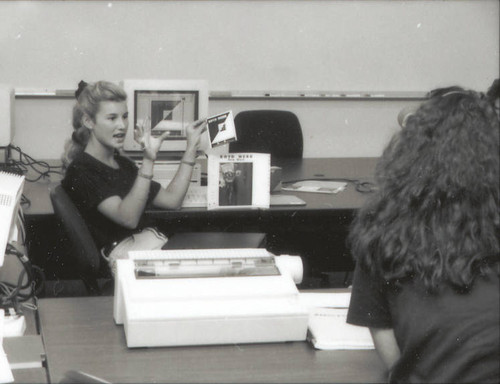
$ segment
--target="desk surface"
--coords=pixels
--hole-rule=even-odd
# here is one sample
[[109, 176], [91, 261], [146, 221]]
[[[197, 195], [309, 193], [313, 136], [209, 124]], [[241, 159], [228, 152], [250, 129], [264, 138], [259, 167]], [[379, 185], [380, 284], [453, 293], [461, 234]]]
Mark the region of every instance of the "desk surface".
[[[344, 271], [352, 269], [352, 260], [346, 245], [347, 232], [356, 209], [362, 205], [369, 195], [357, 192], [353, 184], [348, 184], [347, 189], [337, 194], [306, 193], [286, 192], [300, 197], [307, 202], [307, 206], [274, 206], [269, 209], [208, 210], [204, 208], [193, 208], [174, 210], [152, 210], [145, 212], [148, 225], [155, 226], [166, 234], [186, 232], [251, 232], [266, 233], [267, 249], [278, 254], [300, 254], [306, 261], [304, 287], [314, 286], [316, 282], [325, 280], [320, 272], [329, 271]], [[26, 181], [24, 193], [31, 200], [31, 206], [24, 209], [27, 227], [27, 238], [30, 245], [30, 257], [33, 263], [43, 268], [48, 276], [73, 276], [69, 266], [71, 262], [66, 255], [68, 243], [64, 233], [59, 230], [58, 223], [53, 213], [48, 188], [58, 182], [54, 175], [52, 182], [46, 181], [31, 183]], [[315, 177], [369, 180], [373, 178], [377, 158], [308, 158], [304, 159], [283, 160], [274, 164], [282, 166], [282, 176], [284, 181]]]
[[[282, 177], [284, 181], [308, 178], [343, 178], [369, 180], [373, 178], [377, 158], [308, 158], [306, 159], [295, 159], [277, 160], [276, 165], [281, 166], [283, 170]], [[272, 212], [281, 211], [293, 211], [335, 209], [345, 209], [350, 210], [359, 208], [366, 199], [366, 195], [356, 192], [353, 185], [349, 184], [345, 191], [335, 195], [311, 193], [290, 193], [298, 196], [306, 201], [307, 205], [303, 207], [292, 206], [284, 207], [273, 207], [268, 210]], [[24, 208], [24, 213], [31, 216], [42, 215], [52, 215], [53, 213], [48, 191], [52, 187], [59, 183], [59, 179], [55, 177], [51, 180], [25, 183], [24, 191], [31, 203], [29, 207]], [[204, 208], [192, 208], [169, 212], [172, 214], [176, 212], [183, 215], [198, 214], [207, 210]], [[222, 215], [228, 215], [227, 211], [218, 211]], [[214, 214], [212, 210], [210, 214]]]
[[190, 347], [151, 348], [127, 349], [123, 327], [115, 325], [113, 318], [113, 297], [103, 297], [40, 299], [39, 311], [47, 358], [48, 370], [51, 382], [59, 382], [67, 370], [80, 370], [112, 382], [135, 383], [150, 382], [202, 383], [253, 382], [278, 383], [293, 382], [300, 383], [335, 382], [339, 383], [384, 382], [382, 363], [374, 350], [343, 351], [316, 351], [306, 342]]

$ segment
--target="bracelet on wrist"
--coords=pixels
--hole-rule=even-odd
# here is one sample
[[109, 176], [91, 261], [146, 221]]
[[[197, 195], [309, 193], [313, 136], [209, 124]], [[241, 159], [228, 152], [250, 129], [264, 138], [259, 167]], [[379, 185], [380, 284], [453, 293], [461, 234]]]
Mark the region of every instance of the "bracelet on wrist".
[[146, 179], [151, 180], [153, 179], [153, 175], [149, 175], [144, 173], [140, 170], [138, 172], [138, 176], [143, 178]]
[[181, 160], [181, 163], [191, 166], [195, 166], [196, 163], [194, 162], [190, 162], [185, 160]]

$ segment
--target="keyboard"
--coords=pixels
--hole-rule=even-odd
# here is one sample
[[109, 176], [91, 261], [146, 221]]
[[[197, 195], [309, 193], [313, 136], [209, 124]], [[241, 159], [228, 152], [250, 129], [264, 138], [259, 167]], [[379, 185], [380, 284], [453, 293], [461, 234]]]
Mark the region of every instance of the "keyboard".
[[[207, 186], [203, 187], [198, 185], [190, 185], [188, 189], [182, 205], [183, 208], [202, 208], [207, 206]], [[294, 195], [271, 195], [270, 205], [275, 206], [306, 205], [306, 202], [300, 198]]]
[[[176, 174], [180, 164], [180, 161], [172, 161], [160, 160], [155, 162], [155, 166], [153, 172], [153, 179], [161, 184], [163, 188], [166, 188]], [[201, 181], [201, 164], [196, 163], [193, 168], [191, 176], [191, 182], [197, 185], [199, 185]], [[143, 161], [136, 161], [136, 165], [140, 167]]]
[[182, 205], [183, 208], [192, 208], [207, 207], [207, 186], [190, 185], [188, 189]]
[[[186, 196], [182, 204], [182, 208], [200, 208], [207, 207], [207, 186], [190, 185], [188, 189]], [[306, 202], [299, 198], [293, 195], [283, 195], [278, 194], [270, 196], [270, 206], [301, 206], [306, 205]]]

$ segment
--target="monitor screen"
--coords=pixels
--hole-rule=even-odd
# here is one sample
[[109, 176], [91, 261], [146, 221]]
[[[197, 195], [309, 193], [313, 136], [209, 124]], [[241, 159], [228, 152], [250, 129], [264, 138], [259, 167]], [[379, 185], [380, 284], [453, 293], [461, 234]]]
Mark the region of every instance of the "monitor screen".
[[122, 85], [127, 94], [127, 101], [130, 125], [126, 135], [124, 147], [125, 151], [141, 151], [140, 145], [134, 139], [133, 128], [137, 125], [142, 125], [146, 121], [150, 121], [152, 135], [160, 135], [168, 131], [167, 137], [160, 150], [164, 152], [176, 152], [186, 150], [186, 125], [198, 119], [207, 117], [208, 107], [208, 86], [206, 81], [202, 80], [123, 80]]

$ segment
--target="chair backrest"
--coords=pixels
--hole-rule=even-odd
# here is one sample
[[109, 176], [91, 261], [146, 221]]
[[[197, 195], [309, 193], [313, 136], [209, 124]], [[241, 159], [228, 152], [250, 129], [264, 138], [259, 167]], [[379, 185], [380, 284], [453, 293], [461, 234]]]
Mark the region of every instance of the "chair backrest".
[[266, 233], [256, 233], [250, 232], [246, 233], [238, 232], [180, 232], [172, 235], [162, 249], [211, 249], [234, 248], [266, 248]]
[[54, 189], [50, 191], [50, 196], [56, 217], [60, 220], [72, 245], [71, 258], [75, 261], [78, 272], [86, 284], [89, 282], [85, 279], [93, 280], [97, 278], [100, 268], [100, 253], [90, 232], [83, 218], [71, 199], [64, 190], [61, 185], [57, 185]]
[[252, 110], [239, 112], [235, 118], [235, 125], [237, 137], [237, 141], [229, 143], [229, 152], [233, 153], [240, 152], [247, 152], [270, 153], [272, 157], [285, 158], [301, 158], [303, 154], [303, 137], [300, 123], [296, 115], [290, 111], [272, 110]]

